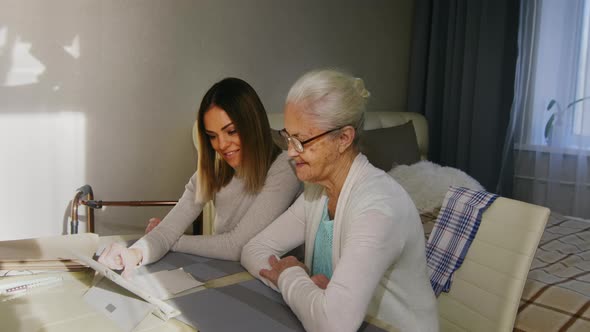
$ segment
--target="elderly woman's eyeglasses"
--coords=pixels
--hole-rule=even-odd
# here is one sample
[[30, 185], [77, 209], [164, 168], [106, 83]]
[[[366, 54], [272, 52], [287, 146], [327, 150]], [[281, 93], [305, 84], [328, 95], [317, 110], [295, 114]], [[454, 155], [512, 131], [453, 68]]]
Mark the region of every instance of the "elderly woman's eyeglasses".
[[286, 139], [288, 143], [292, 144], [295, 150], [299, 153], [303, 153], [304, 149], [304, 145], [313, 141], [328, 134], [341, 129], [344, 127], [339, 127], [341, 128], [336, 128], [325, 132], [310, 138], [306, 140], [302, 141], [292, 136], [284, 129], [280, 130], [280, 135]]

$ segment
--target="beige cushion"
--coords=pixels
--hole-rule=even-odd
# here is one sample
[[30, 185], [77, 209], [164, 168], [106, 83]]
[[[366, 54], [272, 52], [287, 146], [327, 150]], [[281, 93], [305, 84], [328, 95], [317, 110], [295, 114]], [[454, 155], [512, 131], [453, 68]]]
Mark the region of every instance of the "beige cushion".
[[393, 166], [402, 165], [410, 165], [420, 161], [420, 154], [412, 121], [406, 123], [398, 126], [368, 130], [364, 131], [360, 140], [360, 149], [362, 153], [366, 155], [371, 164], [385, 171], [391, 170]]
[[278, 146], [282, 150], [287, 150], [288, 148], [288, 143], [286, 139], [281, 135], [279, 130], [275, 129], [271, 129], [271, 134], [274, 144]]
[[500, 197], [483, 213], [480, 227], [460, 269], [454, 275], [451, 291], [440, 295], [438, 299], [438, 306], [441, 331], [512, 331], [522, 292], [531, 263], [549, 215], [550, 209], [514, 200]]

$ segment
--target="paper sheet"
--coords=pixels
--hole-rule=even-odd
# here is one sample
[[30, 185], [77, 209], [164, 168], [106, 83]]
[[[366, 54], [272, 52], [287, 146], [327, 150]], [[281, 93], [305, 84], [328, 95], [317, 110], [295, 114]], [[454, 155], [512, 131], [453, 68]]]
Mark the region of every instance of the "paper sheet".
[[120, 289], [115, 284], [108, 282], [104, 278], [100, 283], [88, 290], [83, 297], [85, 302], [99, 312], [103, 314], [111, 320], [125, 332], [132, 332], [139, 323], [156, 308], [155, 306], [137, 297], [130, 293]]
[[205, 284], [193, 278], [189, 273], [186, 272], [181, 268], [173, 270], [166, 270], [147, 274], [135, 275], [132, 280], [136, 284], [141, 287], [152, 295], [162, 300], [167, 300], [184, 291], [193, 288], [198, 287]]

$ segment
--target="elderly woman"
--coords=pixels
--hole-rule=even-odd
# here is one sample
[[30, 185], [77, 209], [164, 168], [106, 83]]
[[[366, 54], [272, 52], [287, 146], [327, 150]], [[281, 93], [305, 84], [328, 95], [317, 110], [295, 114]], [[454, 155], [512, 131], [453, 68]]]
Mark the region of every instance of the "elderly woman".
[[[386, 322], [403, 331], [438, 331], [438, 323], [435, 297], [427, 276], [423, 230], [416, 208], [404, 189], [384, 172], [371, 165], [363, 154], [359, 152], [358, 141], [362, 131], [366, 99], [369, 95], [361, 79], [334, 70], [322, 70], [307, 73], [294, 84], [288, 95], [285, 110], [285, 128], [282, 133], [289, 143], [288, 155], [295, 161], [297, 178], [307, 182], [304, 192], [287, 211], [254, 238], [243, 248], [241, 261], [249, 272], [282, 294], [284, 299], [308, 331], [357, 331], [366, 314]], [[301, 263], [293, 257], [278, 258], [305, 242], [305, 262]]]

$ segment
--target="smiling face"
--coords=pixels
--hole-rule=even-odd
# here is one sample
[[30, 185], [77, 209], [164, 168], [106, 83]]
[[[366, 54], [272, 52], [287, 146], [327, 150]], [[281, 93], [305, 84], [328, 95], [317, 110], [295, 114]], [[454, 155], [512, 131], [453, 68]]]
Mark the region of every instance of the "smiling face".
[[203, 121], [204, 123], [205, 131], [213, 148], [231, 167], [235, 169], [240, 166], [242, 160], [241, 149], [241, 140], [236, 126], [229, 117], [225, 111], [217, 106], [212, 106], [204, 115]]
[[[337, 161], [339, 156], [337, 144], [337, 139], [333, 138], [333, 134], [328, 134], [304, 145], [304, 149], [302, 153], [298, 153], [293, 146], [289, 143], [288, 154], [295, 161], [297, 177], [303, 181], [322, 184], [329, 179], [330, 175], [334, 173], [335, 169], [339, 163]], [[313, 119], [308, 115], [302, 112], [301, 106], [294, 104], [288, 103], [285, 108], [285, 129], [289, 135], [301, 141], [308, 139], [325, 132], [327, 130], [318, 128], [313, 125]]]

